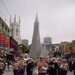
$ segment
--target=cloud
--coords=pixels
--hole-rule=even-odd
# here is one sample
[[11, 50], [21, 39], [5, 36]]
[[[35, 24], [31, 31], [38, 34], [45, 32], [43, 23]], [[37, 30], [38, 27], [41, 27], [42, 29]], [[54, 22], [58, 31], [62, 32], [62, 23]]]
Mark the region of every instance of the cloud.
[[[14, 16], [12, 15], [16, 14], [18, 19], [18, 16], [21, 16], [21, 38], [24, 39], [25, 39], [25, 38], [30, 40], [31, 42], [32, 40], [33, 32], [35, 17], [37, 11], [38, 13], [39, 23], [40, 29], [40, 33], [41, 41], [42, 41], [44, 37], [48, 36], [52, 37], [53, 41], [52, 39], [53, 43], [57, 43], [62, 41], [65, 40], [70, 41], [74, 39], [75, 38], [74, 34], [75, 32], [75, 28], [74, 30], [75, 26], [75, 0], [6, 0], [8, 1], [4, 0], [3, 1], [8, 9], [12, 16], [13, 19]], [[9, 16], [5, 9], [1, 3], [0, 1], [0, 9], [4, 14], [5, 15], [7, 20], [7, 24], [9, 24]], [[0, 15], [4, 18], [1, 14], [0, 12]]]

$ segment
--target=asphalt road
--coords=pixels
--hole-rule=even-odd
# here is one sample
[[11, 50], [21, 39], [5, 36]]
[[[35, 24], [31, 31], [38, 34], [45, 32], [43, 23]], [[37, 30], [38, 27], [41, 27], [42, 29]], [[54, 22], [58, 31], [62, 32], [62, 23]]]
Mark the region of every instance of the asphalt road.
[[[5, 71], [3, 75], [13, 75], [13, 71], [11, 70], [9, 71]], [[66, 75], [73, 75], [73, 72], [68, 72], [68, 74]], [[37, 74], [32, 74], [35, 75]], [[26, 74], [25, 73], [25, 75], [26, 75]]]

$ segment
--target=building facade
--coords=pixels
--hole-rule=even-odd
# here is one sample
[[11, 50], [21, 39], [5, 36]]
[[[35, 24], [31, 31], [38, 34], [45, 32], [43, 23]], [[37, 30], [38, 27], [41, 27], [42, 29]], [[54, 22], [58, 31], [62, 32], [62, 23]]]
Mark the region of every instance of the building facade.
[[19, 18], [19, 22], [16, 22], [16, 15], [14, 15], [14, 22], [11, 21], [11, 15], [10, 18], [10, 23], [11, 35], [18, 43], [19, 44], [21, 44], [21, 40], [20, 31], [20, 16]]
[[9, 47], [10, 49], [10, 29], [3, 19], [0, 17], [0, 51], [3, 52], [7, 51], [8, 49]]
[[51, 44], [52, 44], [52, 38], [50, 37], [45, 37], [44, 39], [44, 43]]
[[23, 39], [22, 41], [22, 45], [23, 44], [28, 47], [28, 40], [27, 39]]

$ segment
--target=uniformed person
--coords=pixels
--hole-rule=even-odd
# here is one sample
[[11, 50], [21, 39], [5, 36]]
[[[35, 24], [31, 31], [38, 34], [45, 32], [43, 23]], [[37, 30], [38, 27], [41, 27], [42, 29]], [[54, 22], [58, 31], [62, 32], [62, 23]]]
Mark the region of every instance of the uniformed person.
[[33, 73], [34, 64], [32, 59], [30, 57], [27, 61], [27, 68], [26, 69], [27, 75], [32, 75]]
[[23, 75], [24, 65], [23, 66], [23, 62], [24, 61], [20, 60], [18, 68], [20, 69], [18, 69], [19, 71], [19, 75]]
[[52, 58], [50, 63], [49, 61], [49, 67], [50, 67], [49, 71], [49, 75], [57, 75], [57, 62], [55, 62], [55, 58], [53, 58]]
[[74, 61], [73, 64], [73, 69], [74, 75], [75, 75], [75, 58], [72, 60]]
[[2, 75], [3, 74], [4, 64], [2, 61], [2, 58], [0, 58], [0, 75]]
[[39, 75], [46, 75], [47, 73], [48, 66], [45, 60], [41, 57], [40, 58], [37, 64], [38, 70]]
[[68, 69], [68, 64], [65, 58], [63, 61], [62, 59], [62, 64], [61, 65], [62, 69], [61, 74], [63, 75], [67, 75]]
[[72, 72], [73, 70], [73, 59], [69, 59], [68, 65], [69, 67], [69, 71]]
[[13, 66], [12, 64], [13, 68], [14, 75], [19, 75], [19, 70], [18, 72], [19, 66], [19, 64], [17, 59], [15, 59]]
[[57, 73], [57, 75], [62, 75], [61, 72], [61, 67], [62, 69], [61, 63], [62, 65], [62, 60], [59, 58], [57, 61], [58, 68]]

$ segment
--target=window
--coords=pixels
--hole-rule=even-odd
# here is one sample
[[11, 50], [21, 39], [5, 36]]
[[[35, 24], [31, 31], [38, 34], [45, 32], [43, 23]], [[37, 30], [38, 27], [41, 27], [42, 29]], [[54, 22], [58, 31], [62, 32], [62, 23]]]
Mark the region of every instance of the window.
[[12, 31], [11, 34], [12, 32], [12, 37], [13, 35], [13, 27], [11, 31]]
[[2, 30], [1, 22], [0, 25], [0, 34]]
[[2, 22], [2, 31], [3, 33], [4, 26]]
[[16, 36], [18, 36], [18, 27], [16, 30]]

